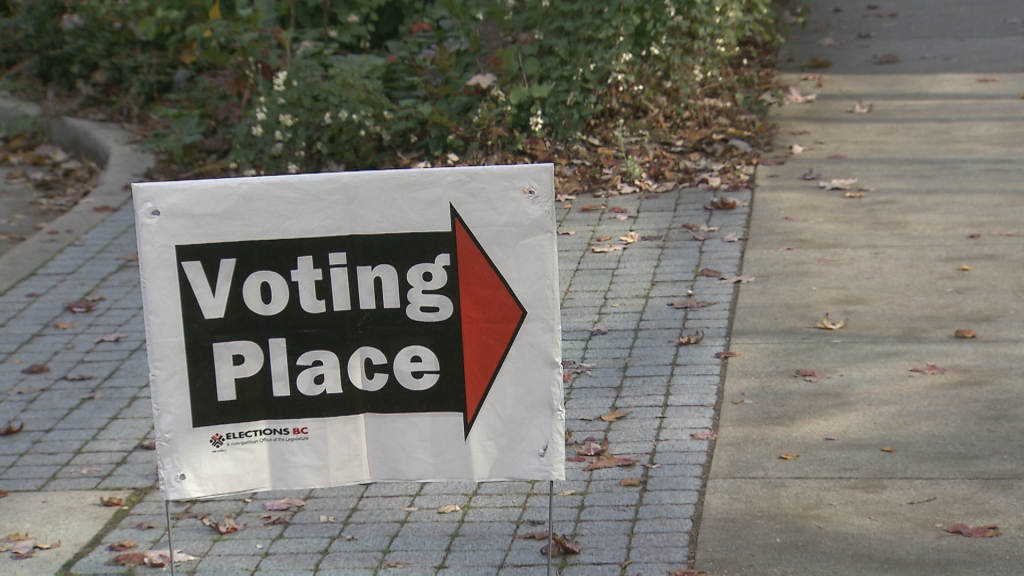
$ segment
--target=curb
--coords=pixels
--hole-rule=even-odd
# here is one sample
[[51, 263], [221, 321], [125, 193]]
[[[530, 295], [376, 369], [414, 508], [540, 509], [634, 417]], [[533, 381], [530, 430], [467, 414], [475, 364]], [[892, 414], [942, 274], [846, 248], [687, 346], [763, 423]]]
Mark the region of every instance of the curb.
[[[97, 122], [73, 118], [53, 118], [43, 116], [41, 107], [34, 104], [0, 96], [0, 126], [26, 119], [35, 121], [50, 141], [73, 153], [87, 157], [103, 168], [97, 184], [84, 200], [23, 242], [0, 257], [0, 295], [39, 268], [77, 238], [106, 219], [112, 212], [131, 199], [130, 184], [144, 179], [144, 173], [156, 163], [154, 157], [137, 150], [128, 144], [130, 135], [115, 124]], [[51, 235], [44, 233], [50, 230], [64, 230], [72, 233]], [[97, 212], [94, 208], [108, 205], [111, 210]]]

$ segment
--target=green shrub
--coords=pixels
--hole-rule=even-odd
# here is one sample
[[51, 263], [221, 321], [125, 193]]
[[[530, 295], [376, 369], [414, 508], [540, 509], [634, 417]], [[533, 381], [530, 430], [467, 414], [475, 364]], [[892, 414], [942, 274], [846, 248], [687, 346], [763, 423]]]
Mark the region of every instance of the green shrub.
[[745, 40], [776, 41], [776, 23], [769, 0], [13, 0], [13, 15], [0, 19], [0, 27], [35, 39], [30, 48], [7, 51], [16, 41], [0, 40], [5, 67], [36, 55], [38, 77], [88, 93], [93, 101], [113, 103], [126, 112], [142, 108], [163, 110], [150, 142], [179, 162], [229, 155], [239, 171], [263, 173], [373, 167], [398, 152], [433, 159], [446, 155], [518, 149], [529, 136], [569, 141], [611, 120], [633, 129], [671, 128], [687, 116], [688, 103], [696, 93], [733, 100], [725, 65], [743, 58]]

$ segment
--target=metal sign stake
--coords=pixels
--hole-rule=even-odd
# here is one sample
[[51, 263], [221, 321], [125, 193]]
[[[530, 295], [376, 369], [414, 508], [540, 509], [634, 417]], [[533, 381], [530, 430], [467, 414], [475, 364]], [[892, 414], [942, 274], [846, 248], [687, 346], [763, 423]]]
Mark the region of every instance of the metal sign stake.
[[552, 479], [549, 483], [548, 514], [548, 539], [547, 576], [551, 576], [554, 538], [553, 535], [553, 485], [554, 483]]
[[173, 555], [174, 551], [172, 541], [171, 518], [169, 504], [169, 500], [165, 500], [165, 514], [167, 526], [169, 557], [170, 572], [171, 576], [175, 576], [175, 571]]

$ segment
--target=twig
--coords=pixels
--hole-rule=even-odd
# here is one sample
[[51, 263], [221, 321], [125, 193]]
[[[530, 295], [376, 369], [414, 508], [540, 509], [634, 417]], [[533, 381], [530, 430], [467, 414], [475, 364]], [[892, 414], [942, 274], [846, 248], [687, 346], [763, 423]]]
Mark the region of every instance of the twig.
[[517, 50], [517, 54], [520, 65], [521, 72], [523, 76], [524, 83], [528, 91], [529, 89], [529, 85], [528, 81], [523, 64], [521, 54], [521, 50]]
[[934, 496], [932, 497], [927, 499], [908, 502], [905, 504], [909, 505], [913, 505], [930, 502], [936, 500], [938, 496]]

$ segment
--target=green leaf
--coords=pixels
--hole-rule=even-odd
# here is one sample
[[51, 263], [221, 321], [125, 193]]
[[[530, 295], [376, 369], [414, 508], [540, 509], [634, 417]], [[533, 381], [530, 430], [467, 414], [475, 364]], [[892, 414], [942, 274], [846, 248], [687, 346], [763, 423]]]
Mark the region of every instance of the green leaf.
[[533, 98], [538, 99], [543, 99], [548, 97], [552, 89], [551, 85], [545, 84], [533, 84], [529, 89], [529, 93]]
[[530, 98], [530, 94], [526, 87], [518, 85], [511, 89], [509, 95], [509, 99], [512, 104], [515, 105], [525, 102]]

